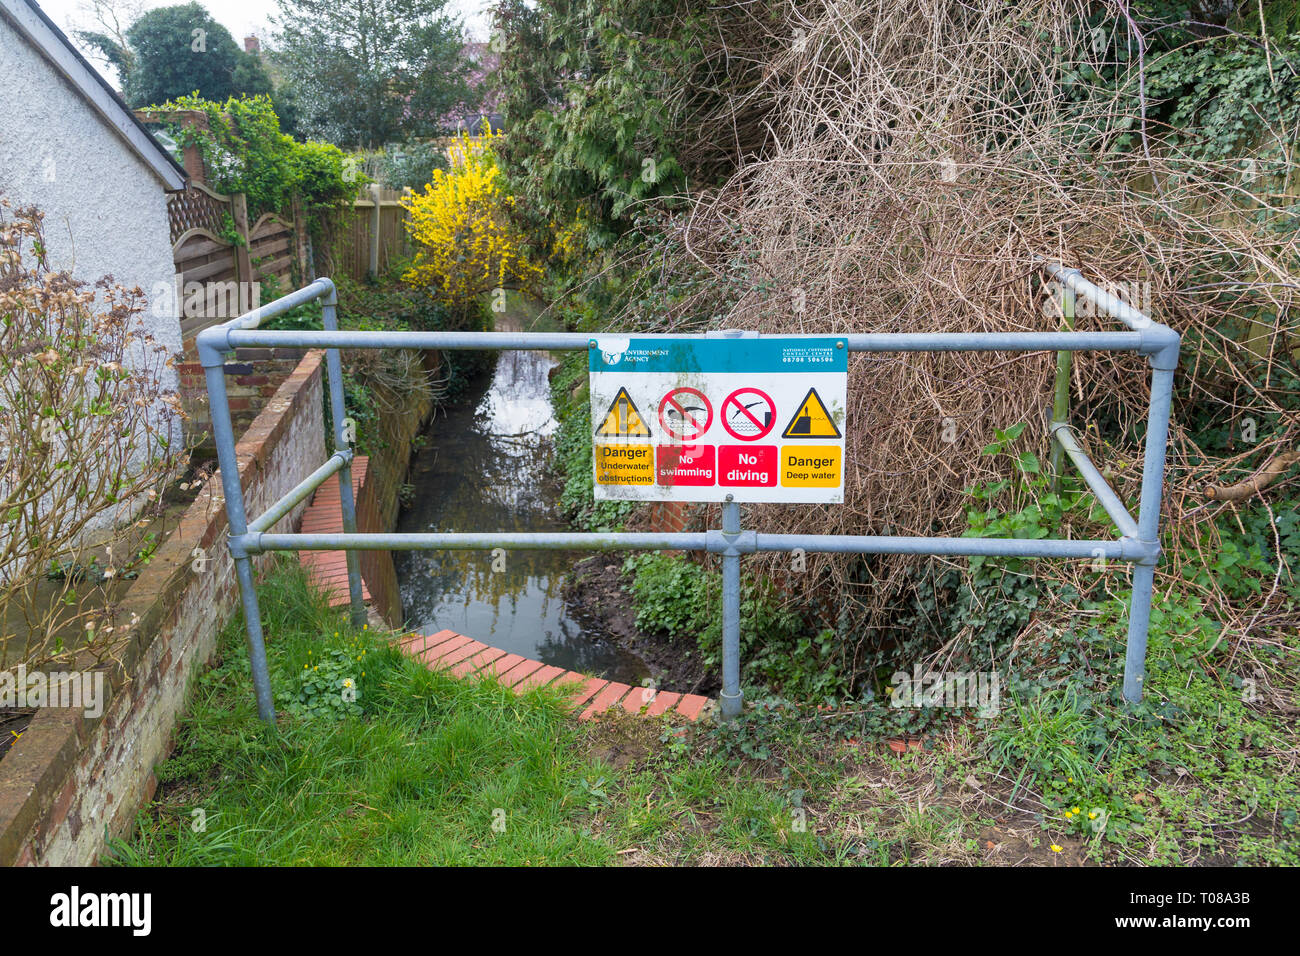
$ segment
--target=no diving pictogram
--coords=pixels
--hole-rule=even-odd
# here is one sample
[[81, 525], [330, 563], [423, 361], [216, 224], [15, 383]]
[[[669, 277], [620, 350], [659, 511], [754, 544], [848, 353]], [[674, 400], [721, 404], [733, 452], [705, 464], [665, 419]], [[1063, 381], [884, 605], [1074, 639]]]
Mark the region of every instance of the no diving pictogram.
[[693, 441], [704, 435], [711, 425], [713, 414], [712, 405], [702, 391], [691, 387], [679, 387], [671, 390], [664, 397], [659, 406], [659, 420], [661, 425], [671, 437], [685, 441]]
[[732, 437], [742, 441], [755, 441], [767, 435], [774, 427], [776, 415], [775, 403], [767, 393], [756, 388], [749, 387], [738, 389], [727, 396], [722, 404], [720, 413], [723, 426]]

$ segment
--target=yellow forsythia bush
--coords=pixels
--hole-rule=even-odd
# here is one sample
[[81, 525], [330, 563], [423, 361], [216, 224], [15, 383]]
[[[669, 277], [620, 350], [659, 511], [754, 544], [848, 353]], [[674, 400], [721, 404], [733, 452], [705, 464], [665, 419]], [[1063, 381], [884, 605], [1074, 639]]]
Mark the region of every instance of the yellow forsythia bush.
[[522, 232], [514, 226], [508, 213], [515, 200], [508, 194], [492, 146], [497, 136], [487, 129], [477, 138], [462, 133], [448, 150], [450, 170], [436, 170], [424, 191], [406, 199], [407, 229], [417, 246], [415, 262], [403, 278], [408, 282], [433, 286], [453, 303], [466, 303], [481, 294], [508, 285], [533, 286], [541, 277], [541, 268], [529, 261]]

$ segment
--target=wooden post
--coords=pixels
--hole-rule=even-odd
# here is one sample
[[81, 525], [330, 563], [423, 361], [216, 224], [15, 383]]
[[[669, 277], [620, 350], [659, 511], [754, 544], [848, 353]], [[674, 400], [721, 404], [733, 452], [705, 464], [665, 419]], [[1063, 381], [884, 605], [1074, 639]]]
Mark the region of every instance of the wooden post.
[[412, 187], [408, 186], [403, 188], [403, 197], [404, 203], [399, 211], [397, 219], [398, 241], [403, 254], [410, 255], [412, 246], [410, 234], [406, 227], [409, 210], [409, 204], [414, 196]]
[[[236, 193], [231, 196], [232, 216], [236, 231], [243, 241], [242, 245], [237, 245], [235, 250], [239, 281], [249, 283], [255, 282], [251, 264], [249, 224], [246, 198], [246, 194]], [[247, 295], [252, 296], [251, 284]]]
[[304, 286], [315, 279], [314, 265], [310, 260], [310, 246], [306, 214], [301, 195], [295, 192], [292, 197], [291, 208], [293, 223], [295, 250], [295, 259], [297, 264], [299, 284]]
[[381, 222], [381, 188], [379, 184], [371, 184], [369, 188], [373, 205], [371, 213], [371, 220], [369, 242], [369, 274], [372, 279], [378, 277], [379, 269], [380, 236]]

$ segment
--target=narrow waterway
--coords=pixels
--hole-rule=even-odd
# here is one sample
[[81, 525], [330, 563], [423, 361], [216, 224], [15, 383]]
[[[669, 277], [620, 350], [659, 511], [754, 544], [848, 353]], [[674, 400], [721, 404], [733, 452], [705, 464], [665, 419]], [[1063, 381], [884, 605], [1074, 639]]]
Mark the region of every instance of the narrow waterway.
[[[398, 518], [398, 531], [407, 532], [536, 531], [570, 530], [557, 509], [560, 489], [550, 470], [556, 422], [549, 397], [548, 372], [557, 362], [548, 352], [502, 351], [493, 369], [472, 384], [456, 405], [439, 411], [425, 431], [427, 443], [415, 456], [410, 474], [415, 494]], [[405, 616], [412, 628], [428, 633], [449, 628], [485, 643], [554, 665], [636, 684], [650, 672], [641, 660], [610, 642], [590, 615], [566, 606], [561, 587], [566, 573], [585, 555], [576, 553], [514, 550], [504, 554], [505, 570], [494, 570], [494, 556], [486, 552], [404, 552], [394, 555]], [[496, 319], [499, 331], [536, 327], [531, 311], [519, 307]]]

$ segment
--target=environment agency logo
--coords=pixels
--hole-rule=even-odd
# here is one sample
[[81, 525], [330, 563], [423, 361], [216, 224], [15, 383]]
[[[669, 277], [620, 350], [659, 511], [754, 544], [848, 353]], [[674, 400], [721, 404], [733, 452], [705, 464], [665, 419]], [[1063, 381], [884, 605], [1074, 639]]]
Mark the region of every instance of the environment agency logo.
[[606, 365], [617, 365], [630, 346], [630, 338], [624, 337], [613, 337], [603, 336], [597, 341], [604, 361]]

